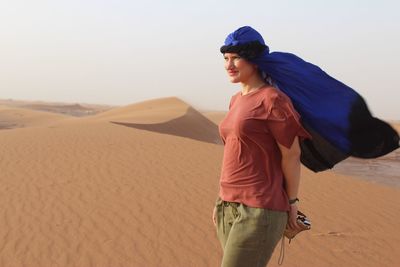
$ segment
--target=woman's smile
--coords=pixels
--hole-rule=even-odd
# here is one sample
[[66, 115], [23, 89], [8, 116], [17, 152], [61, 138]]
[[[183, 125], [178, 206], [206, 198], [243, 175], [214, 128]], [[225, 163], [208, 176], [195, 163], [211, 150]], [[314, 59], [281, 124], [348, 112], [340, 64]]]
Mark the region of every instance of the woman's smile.
[[239, 72], [238, 71], [232, 70], [228, 70], [228, 75], [231, 76], [237, 76], [235, 75]]

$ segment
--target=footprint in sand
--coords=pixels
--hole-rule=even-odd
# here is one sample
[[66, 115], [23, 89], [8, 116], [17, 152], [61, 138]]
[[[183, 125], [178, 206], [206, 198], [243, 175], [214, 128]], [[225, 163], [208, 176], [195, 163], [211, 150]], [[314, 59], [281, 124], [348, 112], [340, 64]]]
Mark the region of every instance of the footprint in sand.
[[343, 237], [347, 236], [343, 233], [335, 231], [329, 231], [331, 232], [323, 233], [318, 233], [314, 235], [317, 236], [329, 236], [339, 237]]

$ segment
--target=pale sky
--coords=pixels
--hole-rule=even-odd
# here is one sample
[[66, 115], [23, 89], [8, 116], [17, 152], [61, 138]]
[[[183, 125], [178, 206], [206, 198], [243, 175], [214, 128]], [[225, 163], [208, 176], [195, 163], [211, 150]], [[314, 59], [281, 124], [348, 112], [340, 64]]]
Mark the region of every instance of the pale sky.
[[154, 98], [177, 96], [199, 110], [227, 110], [230, 97], [240, 89], [240, 85], [230, 84], [223, 67], [223, 58], [219, 51], [227, 34], [244, 25], [252, 26], [262, 34], [271, 51], [291, 52], [319, 66], [329, 74], [353, 88], [365, 98], [373, 114], [384, 119], [400, 119], [400, 48], [400, 1], [392, 0], [359, 1], [351, 0], [324, 1], [318, 0], [248, 0], [204, 0], [200, 1], [178, 0], [160, 1], [110, 0], [0, 0], [0, 98], [126, 105]]

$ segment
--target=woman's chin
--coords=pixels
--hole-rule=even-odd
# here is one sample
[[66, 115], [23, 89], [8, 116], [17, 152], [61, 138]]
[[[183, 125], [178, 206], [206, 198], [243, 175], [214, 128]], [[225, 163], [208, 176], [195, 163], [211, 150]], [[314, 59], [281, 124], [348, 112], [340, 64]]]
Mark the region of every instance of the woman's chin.
[[240, 81], [241, 80], [236, 77], [230, 77], [230, 82], [233, 83], [239, 83]]

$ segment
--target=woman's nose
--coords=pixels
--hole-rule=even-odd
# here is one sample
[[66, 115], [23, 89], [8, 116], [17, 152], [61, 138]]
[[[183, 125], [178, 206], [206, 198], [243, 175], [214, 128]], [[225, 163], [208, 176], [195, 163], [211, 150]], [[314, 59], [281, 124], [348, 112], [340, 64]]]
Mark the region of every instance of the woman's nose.
[[235, 68], [234, 67], [234, 65], [232, 60], [227, 60], [225, 64], [225, 67], [227, 70]]

